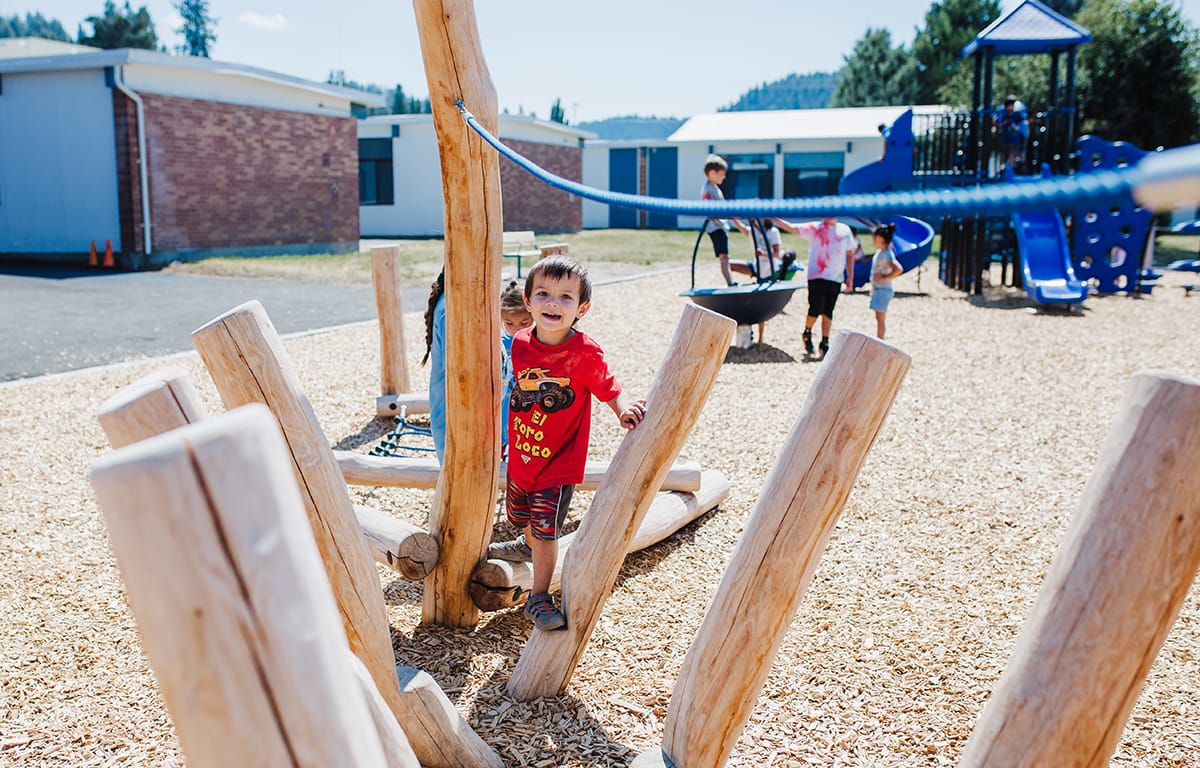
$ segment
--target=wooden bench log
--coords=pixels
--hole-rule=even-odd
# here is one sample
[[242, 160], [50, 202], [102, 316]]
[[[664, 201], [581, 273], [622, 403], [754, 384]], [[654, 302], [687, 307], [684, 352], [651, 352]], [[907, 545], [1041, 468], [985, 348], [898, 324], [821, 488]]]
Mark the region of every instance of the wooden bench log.
[[416, 526], [370, 507], [355, 504], [353, 509], [368, 547], [375, 561], [392, 569], [408, 580], [424, 579], [436, 566], [440, 552], [436, 539]]
[[472, 0], [413, 0], [442, 172], [445, 233], [447, 420], [443, 468], [434, 497], [429, 526], [442, 547], [439, 564], [425, 581], [422, 622], [473, 629], [480, 618], [468, 590], [471, 571], [484, 556], [490, 539], [499, 468], [500, 354], [498, 342], [502, 220], [499, 158], [496, 152], [465, 125], [455, 102], [467, 103], [481, 126], [493, 133], [498, 125], [498, 101], [481, 50]]
[[830, 352], [810, 390], [801, 413], [783, 445], [682, 666], [665, 721], [663, 748], [639, 755], [637, 766], [670, 764], [682, 768], [715, 768], [725, 764], [754, 706], [779, 647], [864, 462], [909, 368], [910, 358], [898, 350], [861, 333], [842, 330], [835, 333]]
[[1019, 636], [1011, 658], [975, 726], [959, 765], [964, 767], [1107, 766], [1147, 674], [1172, 625], [1200, 564], [1200, 380], [1152, 371], [1135, 375], [1129, 384], [1069, 528]]
[[399, 395], [410, 391], [410, 386], [403, 321], [402, 276], [399, 247], [392, 245], [371, 248], [372, 279], [377, 308], [381, 355], [381, 395]]
[[352, 651], [363, 661], [424, 766], [500, 766], [500, 759], [459, 716], [446, 720], [443, 708], [429, 709], [423, 699], [402, 695], [394, 671], [395, 663], [379, 578], [357, 522], [349, 494], [327, 439], [283, 347], [282, 341], [259, 302], [252, 301], [233, 309], [192, 333], [192, 339], [228, 410], [256, 401], [267, 405], [279, 423], [288, 445], [301, 495], [344, 622]]
[[[144, 648], [153, 667], [189, 765], [217, 768], [233, 765], [292, 765], [299, 754], [315, 765], [384, 766], [384, 752], [372, 723], [364, 692], [346, 662], [347, 642], [274, 418], [262, 406], [252, 406], [122, 448], [93, 464], [90, 474]], [[393, 750], [401, 766], [418, 767], [411, 749]]]
[[[431, 489], [435, 487], [441, 470], [436, 459], [373, 456], [351, 451], [334, 450], [334, 454], [346, 482], [350, 485]], [[659, 490], [693, 492], [701, 489], [702, 471], [698, 462], [676, 462], [670, 467]], [[610, 462], [590, 460], [586, 463], [583, 483], [576, 486], [580, 490], [595, 490], [609, 468]], [[502, 462], [500, 466], [500, 476], [505, 476], [506, 464]]]
[[376, 415], [383, 417], [400, 415], [402, 409], [409, 414], [426, 414], [430, 412], [428, 392], [423, 390], [401, 394], [382, 395], [376, 398]]
[[[729, 482], [718, 470], [708, 470], [703, 473], [700, 488], [693, 493], [683, 492], [660, 493], [655, 498], [627, 549], [627, 554], [644, 549], [661, 541], [718, 505], [728, 496]], [[528, 563], [516, 563], [499, 560], [486, 560], [477, 567], [472, 577], [471, 594], [477, 606], [483, 611], [496, 611], [525, 602], [532, 585], [532, 566]], [[558, 544], [558, 557], [550, 588], [553, 592], [560, 587], [563, 562], [575, 538], [575, 532], [560, 537]]]
[[508, 693], [521, 700], [562, 693], [569, 681], [615, 581], [629, 545], [669, 467], [678, 454], [702, 408], [724, 360], [735, 322], [689, 303], [685, 309], [647, 399], [647, 412], [643, 422], [624, 437], [566, 556], [562, 570], [562, 598], [568, 624], [564, 630], [551, 632], [534, 631], [521, 655], [508, 685]]

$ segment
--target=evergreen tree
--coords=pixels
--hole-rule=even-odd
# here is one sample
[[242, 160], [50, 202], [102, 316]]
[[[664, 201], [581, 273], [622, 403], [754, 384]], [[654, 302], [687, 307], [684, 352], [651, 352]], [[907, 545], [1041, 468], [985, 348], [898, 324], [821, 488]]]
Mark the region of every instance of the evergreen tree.
[[961, 49], [1000, 15], [1000, 3], [996, 0], [942, 0], [933, 4], [925, 17], [925, 27], [917, 32], [913, 45], [913, 54], [917, 63], [917, 84], [916, 103], [936, 103], [939, 90], [962, 66]]
[[391, 103], [391, 114], [404, 114], [408, 113], [408, 103], [401, 85], [397, 84], [393, 92]]
[[184, 22], [181, 31], [185, 41], [176, 48], [176, 52], [187, 55], [209, 58], [212, 46], [217, 39], [214, 30], [217, 20], [209, 16], [208, 0], [179, 0], [174, 5]]
[[567, 121], [565, 117], [565, 112], [561, 104], [561, 98], [556, 98], [550, 109], [550, 121], [566, 125]]
[[1164, 0], [1088, 0], [1077, 21], [1094, 35], [1092, 41], [1080, 47], [1080, 109], [1083, 131], [1112, 141], [1125, 140], [1145, 149], [1179, 146], [1200, 139], [1200, 118], [1195, 97], [1200, 71], [1198, 53], [1200, 46], [1196, 29], [1183, 19], [1177, 6]]
[[70, 38], [60, 22], [54, 19], [47, 19], [39, 13], [27, 13], [23, 21], [17, 14], [8, 19], [0, 15], [0, 38], [31, 37], [70, 42]]
[[892, 48], [890, 31], [884, 29], [868, 29], [862, 39], [857, 42], [852, 53], [844, 58], [845, 63], [832, 100], [832, 107], [890, 106], [912, 104], [917, 93], [916, 63], [911, 54], [903, 46]]
[[113, 0], [106, 0], [102, 16], [89, 16], [85, 21], [93, 26], [92, 36], [85, 36], [81, 30], [77, 41], [81, 44], [107, 49], [122, 48], [132, 48], [156, 50], [158, 46], [158, 41], [151, 16], [144, 5], [135, 12], [126, 0], [123, 11], [119, 12]]
[[1066, 18], [1072, 18], [1078, 13], [1084, 4], [1083, 0], [1039, 0], [1045, 5]]

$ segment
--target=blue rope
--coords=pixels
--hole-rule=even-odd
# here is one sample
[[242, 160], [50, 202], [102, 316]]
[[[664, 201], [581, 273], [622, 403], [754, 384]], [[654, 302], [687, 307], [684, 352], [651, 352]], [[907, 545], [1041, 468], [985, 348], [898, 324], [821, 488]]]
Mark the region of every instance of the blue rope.
[[718, 218], [798, 217], [811, 218], [842, 215], [889, 215], [899, 211], [911, 216], [963, 214], [974, 215], [984, 211], [991, 215], [1050, 208], [1066, 208], [1095, 203], [1128, 204], [1133, 203], [1133, 191], [1143, 179], [1138, 166], [1117, 170], [1107, 170], [1073, 176], [961, 188], [934, 189], [783, 199], [757, 199], [718, 201], [684, 200], [637, 195], [602, 190], [563, 178], [547, 171], [505, 145], [481, 126], [460, 100], [455, 103], [468, 125], [502, 155], [545, 183], [578, 196], [605, 204], [668, 213]]

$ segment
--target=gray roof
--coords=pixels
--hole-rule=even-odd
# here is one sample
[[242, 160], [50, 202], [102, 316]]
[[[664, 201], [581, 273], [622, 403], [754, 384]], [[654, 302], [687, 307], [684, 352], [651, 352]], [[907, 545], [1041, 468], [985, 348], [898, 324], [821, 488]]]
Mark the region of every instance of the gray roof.
[[980, 33], [962, 49], [962, 57], [969, 57], [981, 48], [990, 47], [999, 55], [1014, 55], [1044, 53], [1059, 51], [1091, 41], [1090, 32], [1035, 0], [1024, 0], [1020, 4], [999, 18]]

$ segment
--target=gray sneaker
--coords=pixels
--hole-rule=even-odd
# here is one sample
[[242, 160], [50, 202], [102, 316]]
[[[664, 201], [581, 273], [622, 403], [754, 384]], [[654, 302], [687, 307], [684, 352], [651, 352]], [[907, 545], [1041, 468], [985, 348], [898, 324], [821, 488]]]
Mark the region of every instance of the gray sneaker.
[[545, 593], [531, 594], [526, 603], [524, 610], [525, 615], [530, 618], [538, 629], [545, 631], [557, 630], [566, 626], [566, 617], [554, 604], [552, 596]]
[[527, 543], [523, 533], [515, 539], [507, 542], [495, 542], [488, 545], [488, 559], [498, 559], [513, 562], [531, 562], [532, 556], [530, 548]]

